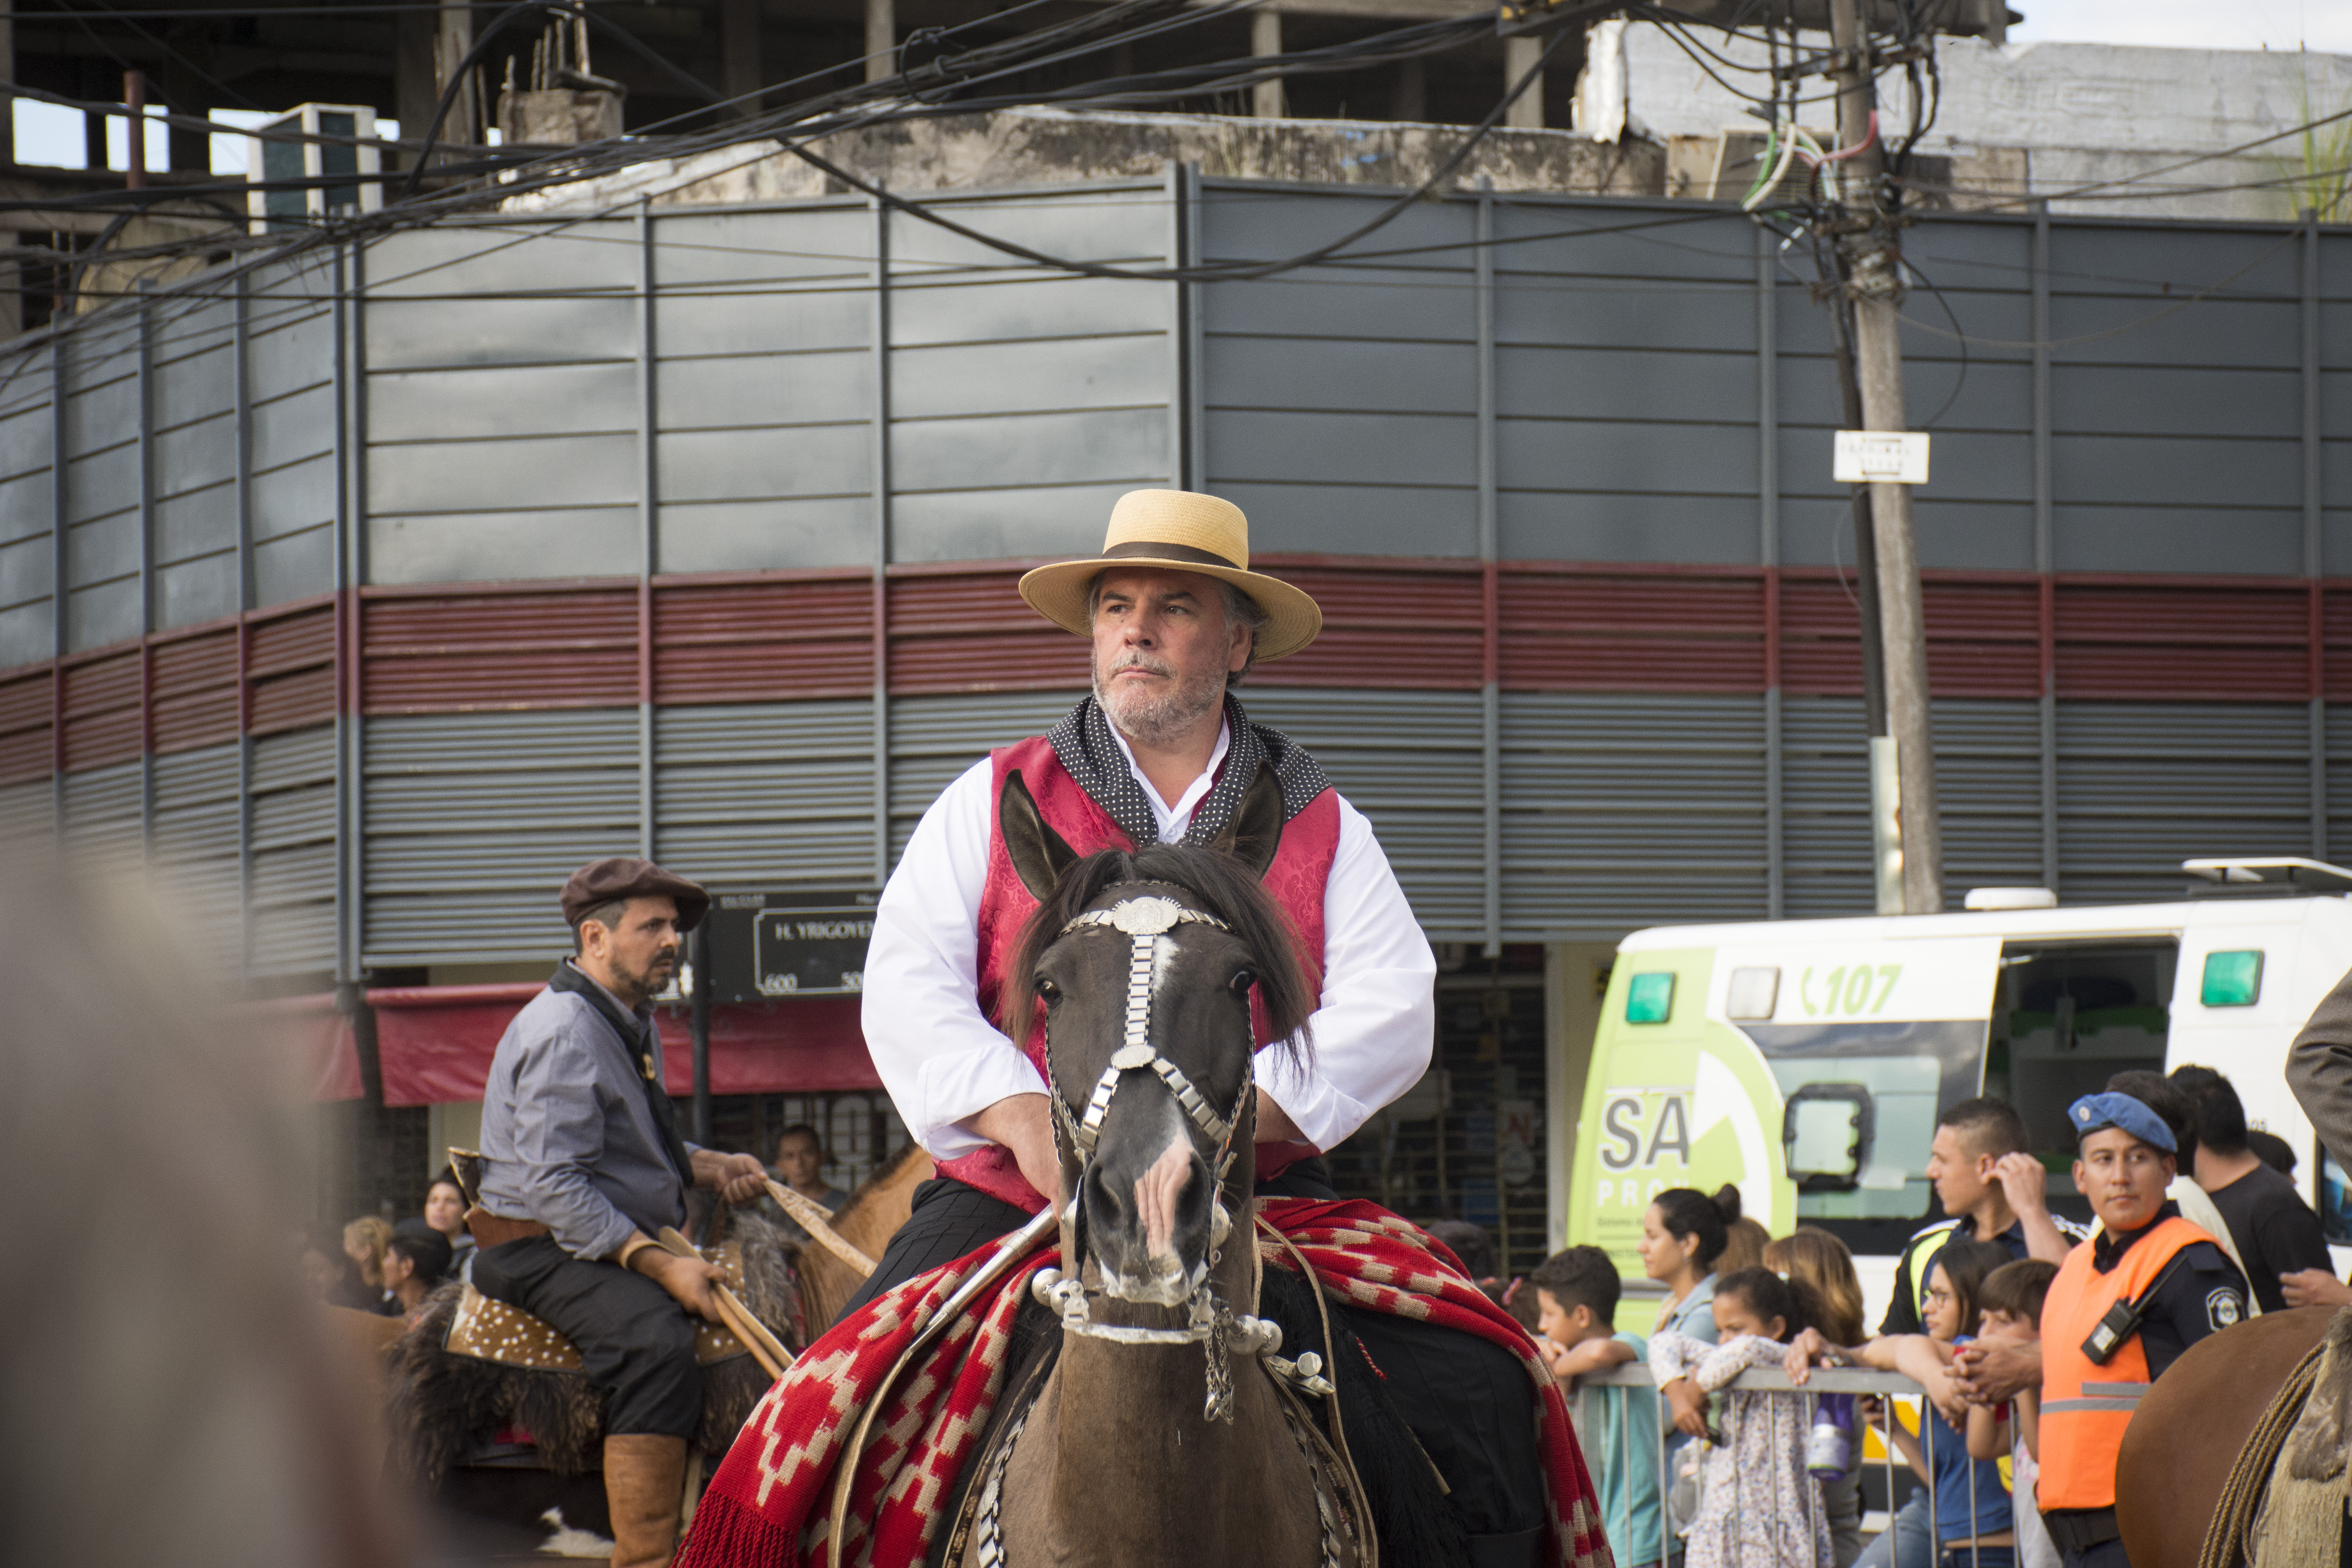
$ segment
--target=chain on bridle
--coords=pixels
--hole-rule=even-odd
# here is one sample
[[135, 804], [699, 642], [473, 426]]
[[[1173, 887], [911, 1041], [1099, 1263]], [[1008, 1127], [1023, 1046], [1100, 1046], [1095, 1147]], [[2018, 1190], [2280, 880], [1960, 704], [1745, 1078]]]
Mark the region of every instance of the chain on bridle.
[[[1046, 1078], [1058, 1128], [1080, 1161], [1079, 1177], [1065, 1218], [1075, 1237], [1080, 1200], [1112, 1097], [1127, 1073], [1149, 1070], [1163, 1080], [1190, 1121], [1216, 1144], [1211, 1262], [1233, 1226], [1223, 1191], [1236, 1154], [1232, 1142], [1255, 1082], [1254, 1050], [1245, 1049], [1243, 1079], [1231, 1114], [1221, 1114], [1178, 1065], [1159, 1053], [1149, 1040], [1157, 940], [1181, 924], [1199, 924], [1231, 931], [1225, 921], [1159, 894], [1143, 894], [1076, 916], [1062, 928], [1056, 939], [1096, 927], [1127, 935], [1131, 943], [1121, 1044], [1094, 1086], [1082, 1112], [1074, 1115], [1047, 1059]], [[1280, 1346], [1278, 1325], [1234, 1313], [1215, 1296], [1205, 1264], [1187, 1300], [1187, 1324], [1181, 1329], [1095, 1323], [1082, 1277], [1083, 1260], [1069, 1273], [1045, 1269], [1033, 1286], [1038, 1300], [1059, 1312], [1065, 1332], [1127, 1343], [1204, 1343], [1208, 1359], [1208, 1415], [1230, 1420], [1233, 1398], [1227, 1348], [1247, 1354], [1266, 1354]]]

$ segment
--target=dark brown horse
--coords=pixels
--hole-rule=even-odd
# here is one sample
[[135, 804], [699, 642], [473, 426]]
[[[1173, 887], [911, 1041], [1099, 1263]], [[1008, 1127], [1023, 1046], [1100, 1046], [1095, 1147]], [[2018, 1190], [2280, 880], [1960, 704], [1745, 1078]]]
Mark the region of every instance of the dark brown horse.
[[1065, 1277], [1042, 1276], [1038, 1292], [1060, 1319], [1062, 1345], [1033, 1401], [1012, 1400], [981, 1460], [952, 1559], [960, 1563], [1255, 1564], [1291, 1568], [1366, 1561], [1370, 1554], [1335, 1505], [1342, 1483], [1295, 1397], [1265, 1370], [1258, 1250], [1253, 1234], [1253, 987], [1276, 1036], [1293, 1036], [1315, 1005], [1286, 920], [1258, 882], [1281, 829], [1279, 789], [1263, 773], [1235, 818], [1252, 858], [1161, 846], [1077, 858], [1042, 819], [1016, 777], [1000, 805], [1015, 867], [1041, 905], [1008, 972], [1034, 984], [1006, 998], [1007, 1030], [1024, 1036], [1041, 999], [1063, 1164]]
[[2312, 1307], [2262, 1315], [2200, 1341], [2164, 1372], [2135, 1411], [2120, 1449], [2116, 1478], [2116, 1509], [2125, 1547], [2134, 1568], [2197, 1568], [2205, 1534], [2242, 1449], [2293, 1369], [2323, 1337], [2336, 1309]]

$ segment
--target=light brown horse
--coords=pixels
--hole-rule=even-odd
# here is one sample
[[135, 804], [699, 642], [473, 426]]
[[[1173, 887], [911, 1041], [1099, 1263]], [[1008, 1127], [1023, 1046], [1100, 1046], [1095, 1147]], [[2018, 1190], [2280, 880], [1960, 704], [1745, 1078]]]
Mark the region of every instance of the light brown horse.
[[976, 1568], [1005, 1562], [1182, 1568], [1203, 1563], [1293, 1568], [1365, 1561], [1358, 1537], [1333, 1510], [1336, 1474], [1257, 1355], [1260, 1267], [1253, 1227], [1253, 986], [1277, 1038], [1295, 1035], [1314, 1006], [1286, 921], [1258, 882], [1280, 833], [1280, 794], [1265, 773], [1237, 813], [1238, 837], [1262, 856], [1246, 862], [1221, 850], [1162, 847], [1077, 858], [1042, 819], [1016, 775], [1000, 807], [1015, 868], [1041, 904], [1008, 971], [1034, 985], [1007, 988], [1008, 1026], [1024, 1035], [1042, 999], [1066, 1191], [1078, 1194], [1063, 1217], [1067, 1278], [1040, 1277], [1062, 1326], [1062, 1347], [1033, 1403], [1013, 1399], [982, 1459], [952, 1561]]
[[2121, 1446], [2116, 1474], [2116, 1509], [2123, 1542], [2133, 1568], [2197, 1568], [2203, 1541], [2234, 1464], [2265, 1410], [2298, 1362], [2322, 1339], [2336, 1309], [2312, 1307], [2266, 1314], [2242, 1322], [2193, 1345], [2158, 1378], [2134, 1413]]
[[[869, 1258], [879, 1259], [892, 1235], [910, 1217], [913, 1190], [936, 1173], [932, 1160], [919, 1146], [911, 1143], [856, 1188], [835, 1216], [830, 1228]], [[795, 1257], [803, 1317], [812, 1341], [828, 1329], [866, 1275], [818, 1244], [800, 1247]]]

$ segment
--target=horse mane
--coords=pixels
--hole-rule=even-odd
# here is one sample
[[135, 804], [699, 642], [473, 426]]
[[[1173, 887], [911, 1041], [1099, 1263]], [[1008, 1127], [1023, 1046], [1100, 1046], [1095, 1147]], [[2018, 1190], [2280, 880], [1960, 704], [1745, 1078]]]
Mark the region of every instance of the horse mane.
[[1027, 978], [1068, 922], [1113, 886], [1132, 882], [1160, 882], [1182, 889], [1224, 923], [1251, 953], [1257, 966], [1256, 994], [1276, 1048], [1301, 1061], [1312, 1060], [1311, 1016], [1319, 1000], [1309, 986], [1297, 932], [1287, 914], [1239, 858], [1221, 849], [1160, 843], [1134, 852], [1111, 848], [1097, 851], [1073, 864], [1023, 926], [1010, 960], [998, 1005], [998, 1026], [1017, 1044], [1023, 1042], [1039, 1005]]

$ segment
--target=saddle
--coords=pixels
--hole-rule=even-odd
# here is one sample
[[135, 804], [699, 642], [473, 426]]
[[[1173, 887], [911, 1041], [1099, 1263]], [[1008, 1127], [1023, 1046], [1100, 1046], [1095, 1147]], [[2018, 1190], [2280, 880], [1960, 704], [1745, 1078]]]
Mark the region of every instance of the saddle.
[[2345, 1525], [2347, 1485], [2352, 1485], [2352, 1308], [2335, 1315], [2323, 1339], [2288, 1377], [2237, 1461], [2200, 1552], [2200, 1568], [2301, 1568], [2305, 1564], [2338, 1562]]
[[[555, 1329], [517, 1307], [485, 1296], [469, 1282], [463, 1284], [442, 1348], [449, 1353], [532, 1371], [580, 1373], [585, 1369], [578, 1350]], [[699, 1321], [696, 1324], [696, 1361], [705, 1367], [739, 1356], [750, 1355], [750, 1349], [732, 1331], [723, 1325]], [[716, 1247], [698, 1248], [703, 1258], [722, 1268], [727, 1285], [740, 1297], [747, 1291], [740, 1244], [731, 1241]]]

